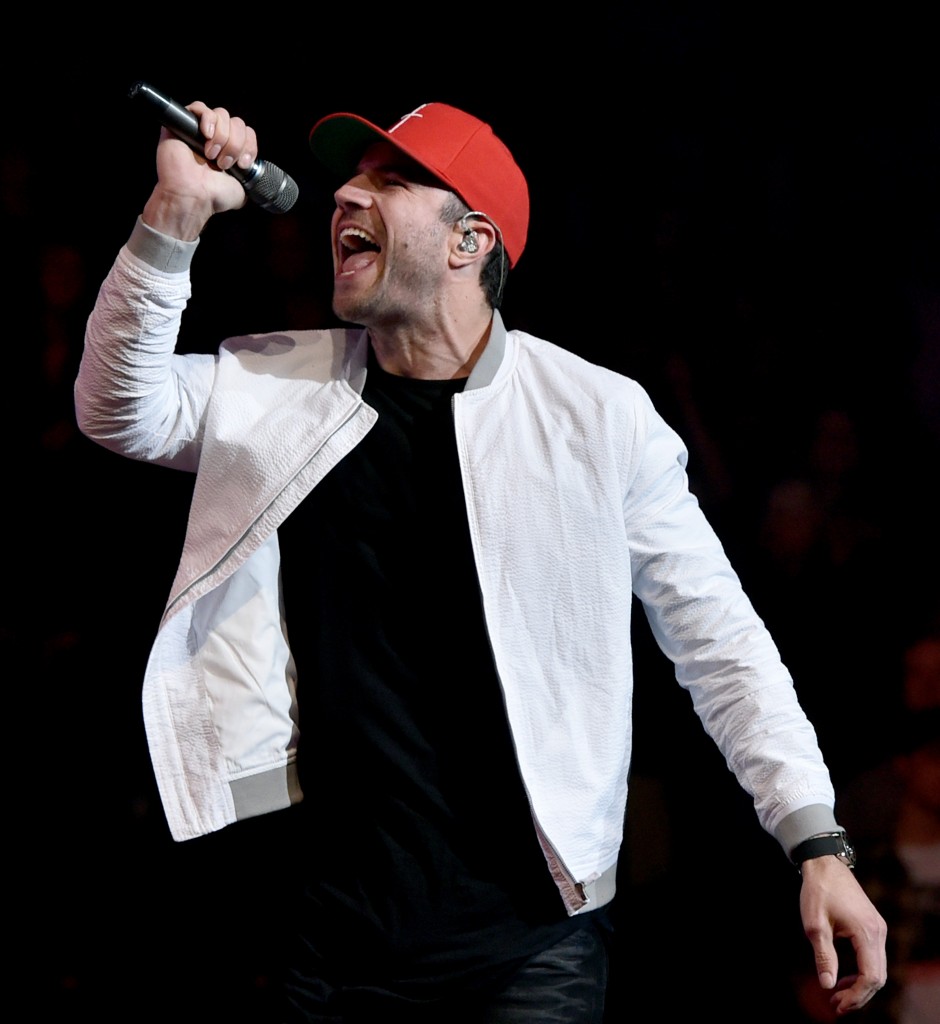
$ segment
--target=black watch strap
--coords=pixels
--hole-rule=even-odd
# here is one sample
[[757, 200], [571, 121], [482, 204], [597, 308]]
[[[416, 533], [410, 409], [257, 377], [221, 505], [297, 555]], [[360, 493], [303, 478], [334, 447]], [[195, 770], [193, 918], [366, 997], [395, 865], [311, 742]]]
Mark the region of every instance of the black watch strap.
[[845, 832], [840, 830], [816, 835], [798, 844], [791, 852], [791, 860], [798, 868], [807, 860], [826, 855], [834, 855], [838, 857], [850, 868], [854, 868], [856, 863], [856, 856], [855, 851]]

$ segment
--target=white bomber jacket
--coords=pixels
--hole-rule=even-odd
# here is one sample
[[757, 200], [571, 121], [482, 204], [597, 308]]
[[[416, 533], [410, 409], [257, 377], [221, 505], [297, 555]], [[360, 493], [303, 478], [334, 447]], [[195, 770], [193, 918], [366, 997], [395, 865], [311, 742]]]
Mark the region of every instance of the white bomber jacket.
[[[506, 331], [495, 313], [489, 344], [452, 409], [485, 617], [524, 785], [548, 863], [570, 914], [593, 908], [611, 899], [623, 824], [631, 750], [632, 661], [630, 640], [632, 593], [638, 595], [660, 646], [739, 783], [752, 795], [760, 822], [788, 851], [803, 838], [834, 828], [832, 782], [787, 671], [687, 485], [685, 448], [637, 383], [520, 331]], [[173, 353], [183, 311], [190, 295], [188, 267], [197, 243], [177, 242], [138, 224], [102, 286], [89, 322], [75, 393], [79, 426], [89, 438], [127, 456], [193, 471], [196, 479], [182, 556], [146, 670], [142, 697], [148, 741], [169, 828], [177, 841], [297, 802], [295, 680], [279, 586], [278, 524], [373, 425], [377, 414], [362, 401], [368, 337], [359, 329], [287, 332], [227, 339], [216, 356]]]

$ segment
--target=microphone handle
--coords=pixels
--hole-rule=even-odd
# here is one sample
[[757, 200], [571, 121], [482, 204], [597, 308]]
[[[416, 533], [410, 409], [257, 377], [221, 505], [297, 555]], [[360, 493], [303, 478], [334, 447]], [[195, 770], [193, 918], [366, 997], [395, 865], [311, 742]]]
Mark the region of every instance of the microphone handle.
[[[275, 213], [287, 212], [296, 202], [299, 190], [291, 177], [278, 167], [264, 160], [256, 159], [247, 170], [235, 164], [225, 172], [238, 180], [250, 198], [263, 208]], [[161, 123], [195, 152], [204, 158], [206, 140], [199, 128], [199, 122], [196, 115], [146, 83], [138, 82], [130, 89], [129, 98], [141, 100], [149, 105]]]

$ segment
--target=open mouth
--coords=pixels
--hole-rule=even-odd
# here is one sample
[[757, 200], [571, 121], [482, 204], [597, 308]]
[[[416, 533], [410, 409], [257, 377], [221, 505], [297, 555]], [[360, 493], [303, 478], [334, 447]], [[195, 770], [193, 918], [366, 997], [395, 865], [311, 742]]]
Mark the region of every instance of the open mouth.
[[371, 264], [382, 250], [372, 235], [363, 228], [355, 226], [349, 226], [342, 229], [339, 234], [339, 254], [342, 273], [351, 273]]

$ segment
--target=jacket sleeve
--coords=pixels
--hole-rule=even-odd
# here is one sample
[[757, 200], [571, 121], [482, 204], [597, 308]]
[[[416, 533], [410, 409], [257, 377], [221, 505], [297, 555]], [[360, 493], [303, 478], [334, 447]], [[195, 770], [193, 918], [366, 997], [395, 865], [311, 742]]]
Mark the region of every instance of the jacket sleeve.
[[198, 462], [203, 418], [215, 373], [216, 360], [210, 355], [176, 355], [175, 348], [183, 311], [191, 294], [189, 265], [198, 242], [183, 242], [155, 232], [138, 220], [127, 244], [122, 248], [101, 287], [86, 328], [85, 345], [75, 387], [76, 418], [81, 432], [94, 441], [125, 456], [195, 472]]
[[833, 787], [812, 726], [799, 703], [790, 676], [769, 633], [750, 602], [717, 537], [688, 486], [686, 449], [674, 431], [664, 422], [640, 388], [624, 508], [631, 552], [634, 591], [642, 604], [658, 645], [674, 664], [677, 681], [689, 691], [696, 712], [742, 787], [753, 797], [761, 825], [778, 839], [786, 852], [809, 835], [835, 828]]

